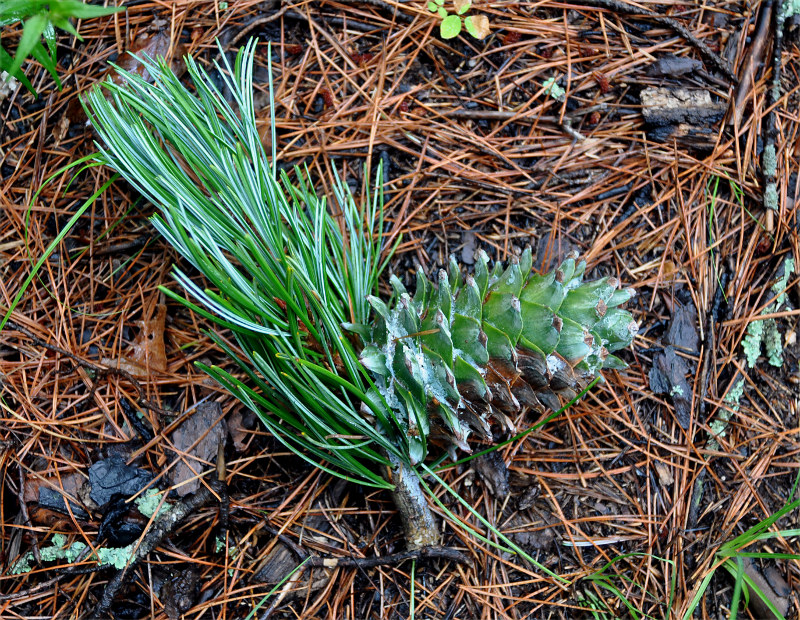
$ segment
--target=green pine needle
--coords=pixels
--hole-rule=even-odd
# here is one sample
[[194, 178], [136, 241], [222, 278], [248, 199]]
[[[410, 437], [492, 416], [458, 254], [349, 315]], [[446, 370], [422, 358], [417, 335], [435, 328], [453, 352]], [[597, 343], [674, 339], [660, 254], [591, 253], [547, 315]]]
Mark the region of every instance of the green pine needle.
[[252, 70], [255, 44], [252, 40], [238, 53], [233, 69], [226, 60], [217, 68], [234, 101], [230, 105], [207, 72], [188, 57], [186, 61], [193, 92], [185, 87], [164, 60], [141, 59], [154, 84], [117, 67], [124, 80], [120, 85], [108, 81], [90, 93], [84, 107], [101, 140], [97, 161], [110, 166], [160, 209], [152, 223], [186, 261], [206, 277], [212, 287], [203, 291], [187, 273], [176, 267], [173, 276], [199, 306], [183, 298], [184, 303], [233, 332], [242, 355], [212, 332], [211, 337], [237, 365], [239, 376], [215, 366], [202, 368], [255, 413], [282, 444], [316, 466], [368, 486], [391, 488], [380, 473], [388, 452], [410, 464], [408, 440], [385, 402], [375, 402], [372, 378], [359, 361], [353, 342], [358, 325], [369, 324], [371, 310], [366, 298], [375, 293], [382, 264], [379, 232], [383, 222], [383, 195], [377, 188], [370, 203], [359, 209], [345, 184], [337, 183], [333, 210], [313, 191], [305, 170], [296, 170], [297, 184], [276, 169], [274, 151], [268, 159], [255, 125]]

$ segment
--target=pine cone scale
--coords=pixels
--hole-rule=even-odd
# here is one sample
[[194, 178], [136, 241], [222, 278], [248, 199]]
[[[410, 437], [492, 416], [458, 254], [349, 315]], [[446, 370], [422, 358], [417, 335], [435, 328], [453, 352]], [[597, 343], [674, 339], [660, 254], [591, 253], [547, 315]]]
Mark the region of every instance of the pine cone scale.
[[495, 416], [508, 428], [513, 426], [507, 415], [516, 415], [525, 407], [539, 411], [559, 408], [563, 400], [572, 399], [603, 367], [620, 368], [625, 363], [610, 353], [630, 344], [638, 328], [630, 313], [617, 307], [633, 295], [629, 289], [619, 290], [619, 281], [611, 277], [583, 283], [585, 264], [570, 256], [555, 271], [542, 275], [531, 273], [532, 258], [529, 249], [518, 259], [514, 257], [504, 269], [499, 263], [490, 271], [485, 253], [479, 253], [474, 275], [463, 277], [452, 259], [448, 271], [439, 271], [436, 285], [418, 271], [416, 291], [412, 299], [397, 278], [391, 278], [396, 297], [393, 307], [369, 298], [379, 316], [373, 328], [373, 341], [362, 352], [362, 362], [374, 375], [377, 388], [395, 410], [396, 418], [415, 430], [408, 439], [413, 444], [423, 426], [416, 418], [422, 413], [438, 418], [436, 434], [447, 436], [453, 445], [468, 451], [466, 440], [472, 430], [486, 438], [489, 434], [488, 417]]

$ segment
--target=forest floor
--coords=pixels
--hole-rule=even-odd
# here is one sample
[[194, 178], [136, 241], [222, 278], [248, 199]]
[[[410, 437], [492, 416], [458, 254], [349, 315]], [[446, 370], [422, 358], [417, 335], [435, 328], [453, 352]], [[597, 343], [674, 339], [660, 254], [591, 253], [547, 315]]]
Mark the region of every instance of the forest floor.
[[[0, 310], [14, 309], [0, 336], [0, 618], [408, 618], [681, 618], [695, 605], [695, 618], [729, 618], [739, 604], [739, 617], [793, 617], [800, 588], [798, 513], [793, 490], [800, 468], [798, 277], [787, 266], [799, 259], [800, 54], [797, 22], [786, 22], [779, 98], [770, 101], [776, 38], [771, 17], [779, 2], [476, 2], [468, 13], [489, 18], [489, 36], [441, 39], [438, 19], [422, 0], [127, 2], [127, 11], [78, 24], [83, 41], [61, 33], [58, 51], [63, 90], [34, 62], [24, 67], [40, 97], [19, 88], [0, 104]], [[467, 554], [468, 565], [441, 559], [398, 560], [404, 540], [389, 494], [341, 482], [287, 452], [243, 407], [193, 365], [225, 360], [205, 332], [210, 324], [158, 290], [179, 290], [169, 271], [179, 258], [148, 223], [154, 208], [119, 180], [101, 193], [57, 246], [27, 287], [26, 277], [73, 215], [112, 175], [104, 168], [61, 170], [95, 147], [78, 99], [131, 49], [178, 59], [185, 52], [209, 68], [222, 47], [232, 51], [257, 35], [256, 111], [269, 143], [267, 63], [271, 52], [280, 165], [304, 164], [328, 196], [337, 172], [363, 198], [365, 172], [383, 163], [389, 243], [403, 235], [391, 270], [412, 287], [417, 265], [432, 274], [453, 256], [470, 266], [479, 248], [501, 261], [531, 245], [541, 269], [574, 249], [587, 260], [591, 276], [614, 275], [639, 294], [627, 305], [641, 326], [623, 371], [606, 372], [604, 382], [547, 424], [486, 457], [443, 469], [440, 475], [471, 507], [560, 579], [442, 519], [442, 544]], [[749, 360], [742, 345], [749, 325], [763, 314], [772, 349]], [[494, 534], [441, 488], [441, 504], [493, 543]], [[763, 207], [772, 177], [762, 169], [762, 151], [775, 144], [777, 210]], [[309, 565], [276, 587], [286, 568], [308, 557], [331, 559], [327, 567]], [[92, 549], [123, 549], [121, 563], [98, 565]], [[146, 503], [181, 514], [152, 535], [159, 513]], [[119, 570], [139, 545], [150, 553], [128, 570]], [[737, 589], [737, 569], [749, 593], [749, 606]], [[515, 421], [520, 431], [536, 421], [522, 416]], [[2, 36], [12, 42], [22, 30], [9, 28]]]

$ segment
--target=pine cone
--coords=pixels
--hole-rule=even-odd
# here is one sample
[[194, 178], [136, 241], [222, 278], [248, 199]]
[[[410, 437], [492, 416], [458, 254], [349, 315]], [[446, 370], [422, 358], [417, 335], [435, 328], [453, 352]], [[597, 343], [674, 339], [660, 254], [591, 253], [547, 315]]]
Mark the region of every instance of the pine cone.
[[559, 409], [562, 399], [570, 399], [604, 368], [624, 368], [627, 364], [611, 353], [629, 345], [639, 328], [630, 313], [617, 307], [634, 296], [633, 289], [619, 289], [619, 280], [608, 278], [582, 283], [586, 263], [571, 256], [546, 276], [533, 273], [530, 249], [504, 269], [498, 262], [490, 274], [487, 255], [480, 251], [474, 275], [464, 277], [453, 259], [448, 272], [440, 271], [436, 286], [418, 271], [416, 292], [412, 298], [397, 277], [390, 279], [396, 295], [391, 306], [372, 296], [369, 300], [378, 317], [369, 332], [370, 342], [361, 352], [361, 362], [372, 374], [376, 383], [370, 395], [374, 404], [384, 399], [391, 409], [383, 412], [387, 419], [396, 418], [412, 440], [412, 457], [416, 462], [426, 457], [428, 437], [444, 433], [453, 445], [469, 452], [466, 440], [472, 429], [490, 440], [489, 417], [495, 417], [513, 429], [508, 416], [526, 406], [536, 410]]

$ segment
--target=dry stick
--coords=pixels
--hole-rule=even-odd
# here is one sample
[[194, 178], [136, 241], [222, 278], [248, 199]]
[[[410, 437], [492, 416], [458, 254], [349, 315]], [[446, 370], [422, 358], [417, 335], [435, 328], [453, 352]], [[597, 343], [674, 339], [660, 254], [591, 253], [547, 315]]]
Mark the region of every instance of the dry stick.
[[[9, 594], [0, 594], [0, 602], [24, 598], [41, 592], [49, 588], [59, 582], [62, 578], [98, 572], [108, 567], [99, 565], [86, 567], [73, 565], [68, 568], [54, 567], [45, 570], [59, 570], [60, 572], [54, 577], [46, 581], [21, 591]], [[92, 551], [92, 547], [86, 547], [78, 556], [74, 561], [75, 564], [81, 562], [89, 556]]]
[[[454, 549], [446, 547], [427, 547], [409, 551], [371, 558], [330, 558], [301, 556], [298, 552], [298, 547], [292, 543], [291, 548], [301, 559], [305, 559], [298, 572], [302, 572], [309, 568], [324, 568], [328, 569], [343, 568], [357, 568], [361, 569], [372, 568], [379, 566], [396, 565], [408, 560], [442, 559], [473, 567], [472, 561], [464, 554]], [[282, 599], [280, 596], [264, 613], [259, 620], [268, 620]], [[293, 581], [297, 580], [301, 576], [297, 574]]]
[[[240, 42], [251, 32], [258, 27], [278, 19], [287, 12], [289, 7], [287, 5], [271, 15], [256, 19], [245, 26], [227, 45], [228, 48], [233, 48]], [[271, 10], [277, 2], [273, 0], [270, 5], [265, 10]], [[221, 53], [218, 53], [215, 60], [219, 61], [221, 57]]]
[[331, 569], [341, 567], [371, 568], [379, 566], [394, 565], [410, 560], [433, 559], [442, 559], [470, 566], [474, 565], [470, 558], [458, 550], [447, 547], [439, 546], [435, 547], [429, 547], [398, 553], [370, 558], [359, 558], [349, 557], [333, 558], [311, 557], [305, 566], [326, 568]]
[[103, 247], [98, 248], [90, 253], [84, 253], [83, 256], [87, 256], [100, 257], [110, 255], [114, 255], [131, 250], [145, 247], [152, 237], [149, 235], [142, 235], [130, 241], [113, 244]]
[[767, 91], [767, 113], [764, 124], [764, 149], [762, 157], [762, 170], [764, 181], [763, 203], [766, 210], [767, 219], [765, 224], [768, 234], [774, 230], [774, 214], [779, 211], [777, 181], [777, 165], [778, 157], [776, 145], [777, 131], [775, 110], [781, 94], [782, 55], [783, 47], [783, 30], [790, 3], [783, 0], [779, 0], [779, 5], [773, 12], [774, 42], [772, 64], [772, 79], [770, 87]]
[[698, 50], [702, 57], [713, 65], [734, 83], [738, 81], [727, 62], [716, 53], [705, 43], [699, 39], [680, 22], [672, 18], [658, 14], [652, 11], [644, 9], [615, 0], [581, 0], [580, 7], [591, 6], [597, 8], [605, 8], [620, 13], [646, 17], [660, 24], [671, 28]]
[[371, 568], [379, 566], [394, 565], [401, 563], [407, 560], [436, 559], [443, 559], [470, 566], [474, 565], [472, 560], [463, 553], [453, 548], [441, 546], [426, 547], [388, 555], [364, 558], [348, 557], [330, 557], [312, 556], [284, 534], [269, 525], [262, 525], [264, 529], [275, 537], [291, 551], [295, 554], [300, 562], [306, 560], [306, 567], [314, 567], [331, 569], [341, 567]]
[[[164, 540], [185, 519], [216, 498], [210, 488], [204, 486], [190, 497], [175, 504], [168, 513], [158, 519], [151, 530], [145, 535], [136, 549], [126, 567], [116, 573], [106, 586], [101, 599], [94, 612], [94, 617], [106, 617], [113, 601], [123, 584], [128, 573]], [[212, 483], [215, 487], [217, 481], [212, 478]]]
[[735, 96], [732, 118], [734, 127], [739, 128], [746, 102], [754, 86], [756, 69], [760, 66], [768, 38], [770, 24], [772, 20], [773, 8], [773, 0], [768, 0], [762, 7], [752, 45], [750, 51], [747, 55], [746, 61]]

